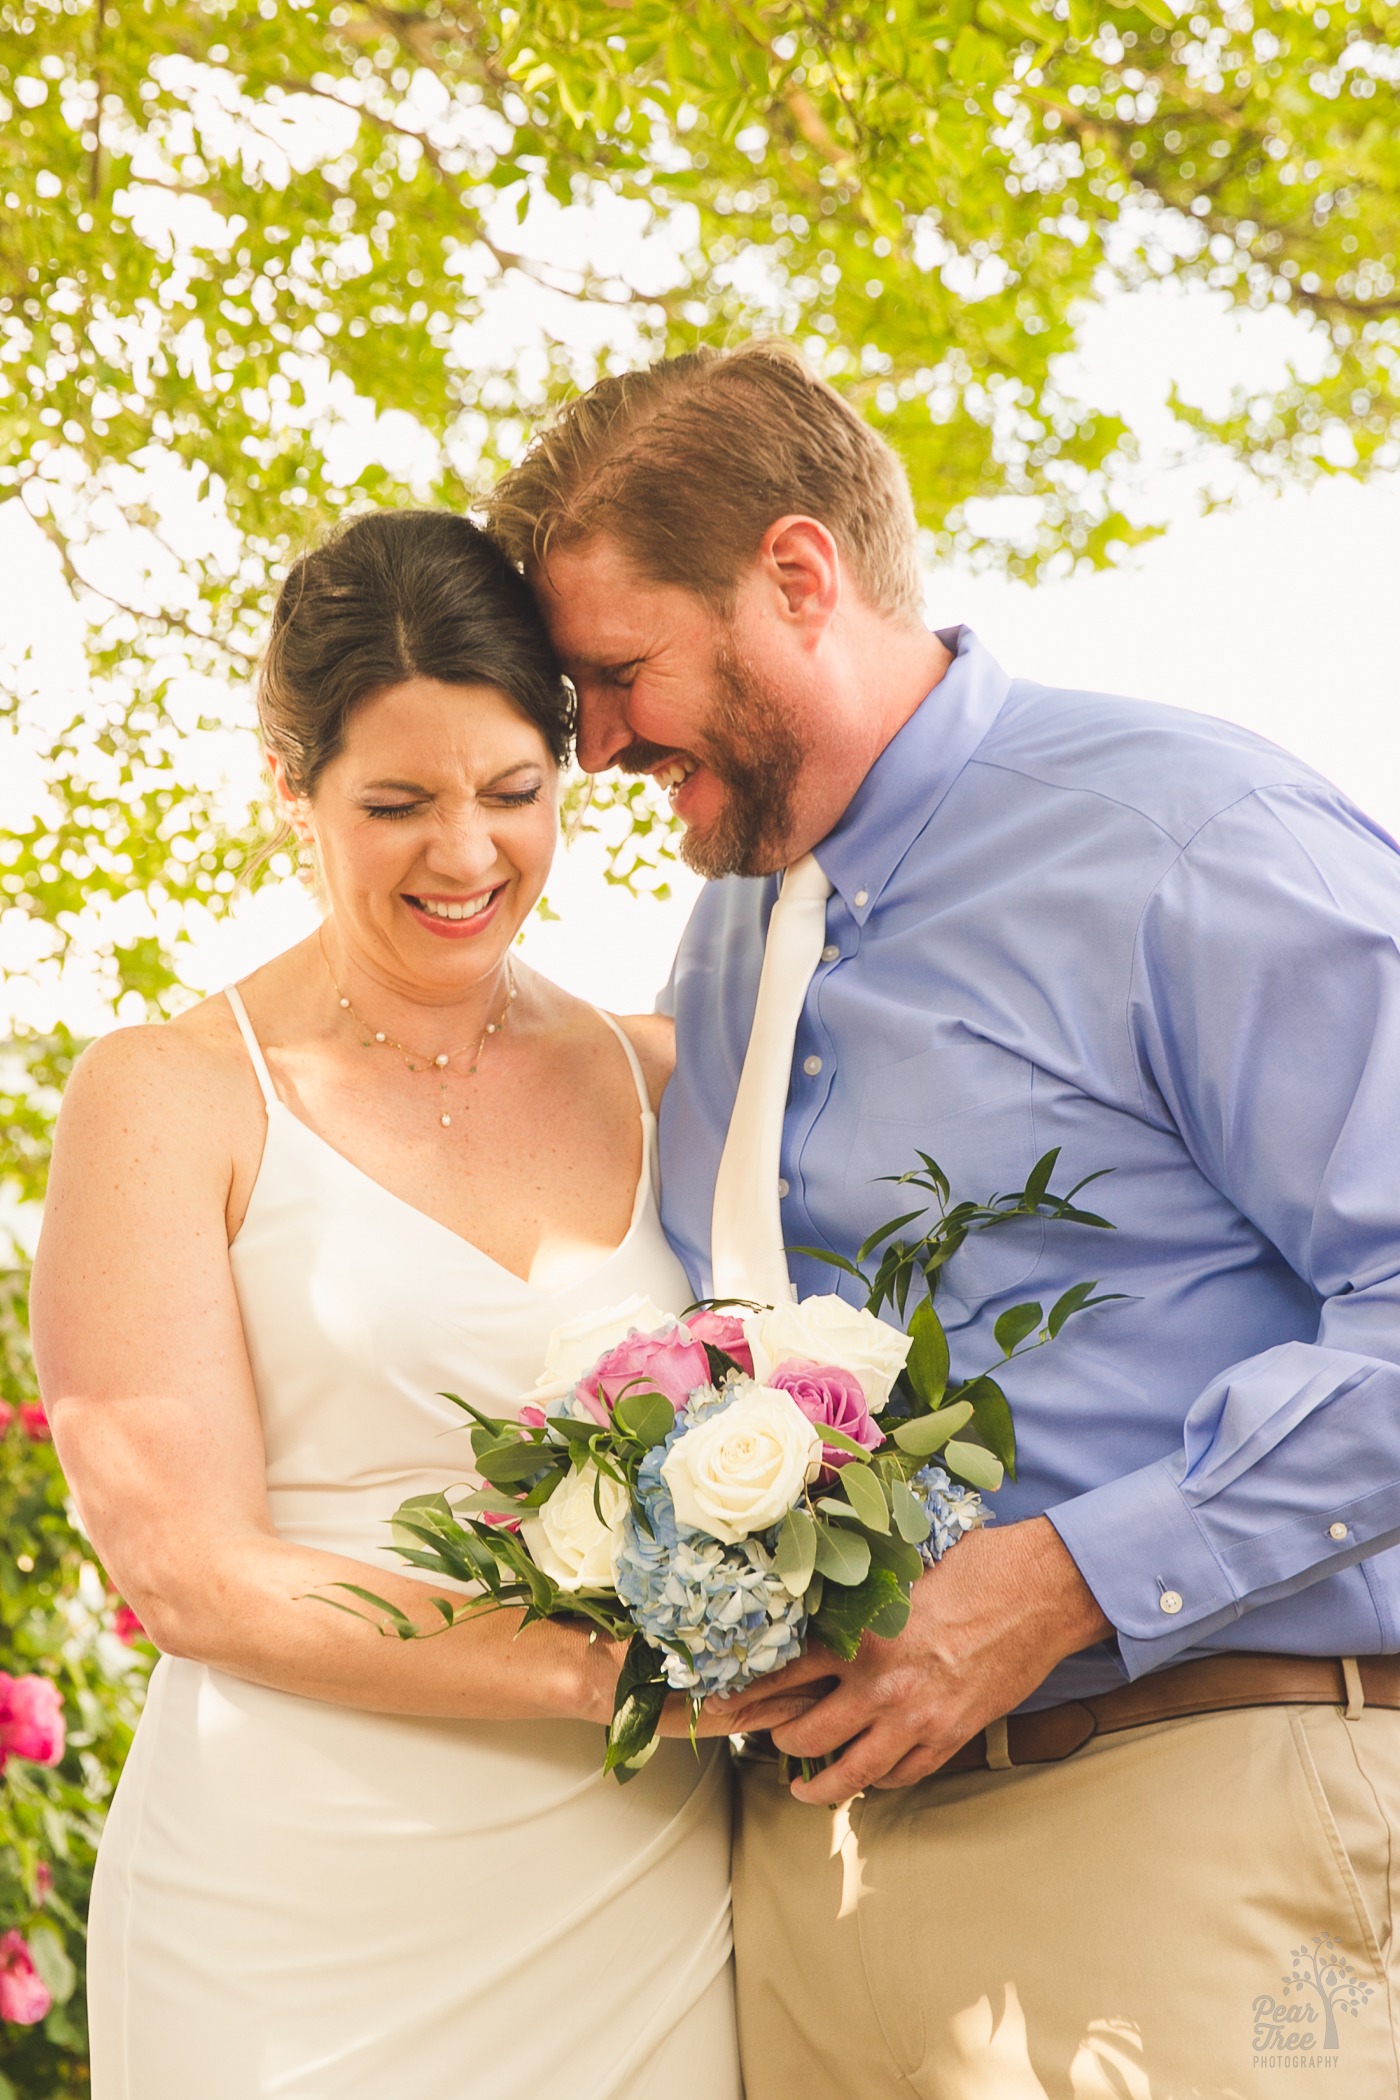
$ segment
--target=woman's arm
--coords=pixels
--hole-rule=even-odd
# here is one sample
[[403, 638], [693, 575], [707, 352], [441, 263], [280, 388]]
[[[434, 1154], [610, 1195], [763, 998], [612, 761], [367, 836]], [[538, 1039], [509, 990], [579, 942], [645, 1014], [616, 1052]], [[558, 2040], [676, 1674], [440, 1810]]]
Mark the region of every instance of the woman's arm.
[[654, 1111], [659, 1112], [662, 1096], [673, 1072], [675, 1061], [675, 1024], [669, 1016], [651, 1013], [618, 1017], [640, 1061]]
[[159, 1648], [266, 1685], [365, 1710], [458, 1718], [608, 1718], [618, 1652], [571, 1627], [539, 1624], [521, 1631], [517, 1613], [492, 1613], [426, 1643], [391, 1640], [305, 1597], [338, 1581], [364, 1582], [426, 1626], [434, 1622], [425, 1583], [279, 1540], [270, 1528], [261, 1427], [228, 1257], [226, 1207], [234, 1176], [233, 1133], [250, 1111], [224, 1059], [179, 1027], [121, 1031], [95, 1044], [75, 1070], [61, 1114], [31, 1303], [39, 1375], [61, 1461], [95, 1550]]

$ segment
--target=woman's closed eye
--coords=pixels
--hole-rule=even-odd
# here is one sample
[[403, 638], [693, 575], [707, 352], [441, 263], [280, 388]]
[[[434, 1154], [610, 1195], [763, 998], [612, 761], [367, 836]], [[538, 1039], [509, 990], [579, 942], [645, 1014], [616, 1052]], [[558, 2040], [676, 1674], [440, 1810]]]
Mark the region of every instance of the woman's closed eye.
[[[521, 808], [537, 803], [542, 792], [541, 784], [537, 783], [528, 788], [512, 791], [501, 791], [481, 796], [482, 801], [498, 808]], [[406, 818], [428, 807], [425, 800], [393, 804], [363, 804], [365, 814], [376, 820], [393, 820]]]

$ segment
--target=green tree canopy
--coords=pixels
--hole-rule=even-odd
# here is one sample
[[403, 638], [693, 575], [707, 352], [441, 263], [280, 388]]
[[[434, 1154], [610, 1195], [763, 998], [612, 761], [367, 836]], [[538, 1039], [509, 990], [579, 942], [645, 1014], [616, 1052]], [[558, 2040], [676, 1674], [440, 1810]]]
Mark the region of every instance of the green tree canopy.
[[[179, 776], [166, 682], [185, 665], [245, 668], [287, 552], [356, 501], [470, 502], [551, 399], [609, 363], [766, 326], [799, 337], [903, 452], [931, 539], [1034, 575], [1048, 560], [1106, 563], [1147, 528], [1123, 512], [1132, 433], [1067, 390], [1063, 360], [1104, 289], [1166, 278], [1301, 315], [1316, 351], [1306, 370], [1215, 415], [1178, 403], [1181, 436], [1275, 479], [1400, 458], [1397, 81], [1400, 9], [1384, 0], [1262, 0], [1177, 14], [1168, 0], [913, 0], [815, 9], [801, 0], [437, 0], [418, 8], [387, 0], [0, 1], [0, 504], [18, 501], [51, 541], [91, 627], [97, 676], [90, 702], [48, 752], [49, 807], [8, 849], [10, 906], [44, 922], [58, 944], [94, 891], [219, 902], [244, 855]], [[145, 937], [112, 947], [113, 984], [158, 1002], [172, 981], [160, 941]], [[979, 540], [975, 498], [1011, 494], [1039, 521], [1030, 538]], [[363, 429], [378, 414], [399, 425], [401, 470], [370, 460]]]

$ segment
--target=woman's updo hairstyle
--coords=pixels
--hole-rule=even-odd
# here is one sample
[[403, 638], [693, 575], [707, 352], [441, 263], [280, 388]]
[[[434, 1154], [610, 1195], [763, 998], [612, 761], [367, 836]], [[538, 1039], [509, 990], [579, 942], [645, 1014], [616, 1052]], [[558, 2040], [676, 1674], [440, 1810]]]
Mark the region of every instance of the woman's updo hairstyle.
[[258, 714], [265, 745], [282, 760], [292, 793], [309, 797], [324, 767], [339, 754], [352, 713], [374, 695], [420, 676], [451, 685], [487, 685], [503, 691], [540, 732], [557, 764], [569, 756], [574, 729], [572, 701], [526, 582], [493, 541], [468, 520], [444, 511], [388, 510], [358, 517], [294, 563], [279, 594], [258, 682]]

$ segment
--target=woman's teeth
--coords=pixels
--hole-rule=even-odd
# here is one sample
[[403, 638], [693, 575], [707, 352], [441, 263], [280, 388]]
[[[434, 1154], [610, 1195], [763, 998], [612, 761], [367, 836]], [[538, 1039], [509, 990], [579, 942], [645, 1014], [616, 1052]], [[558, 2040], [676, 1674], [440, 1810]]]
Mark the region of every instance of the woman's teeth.
[[656, 771], [654, 778], [663, 790], [673, 792], [685, 783], [698, 768], [698, 760], [677, 757]]
[[482, 896], [463, 903], [451, 903], [414, 897], [409, 899], [419, 909], [431, 916], [454, 921], [466, 920], [479, 915], [489, 907], [494, 900], [496, 892], [492, 891]]

